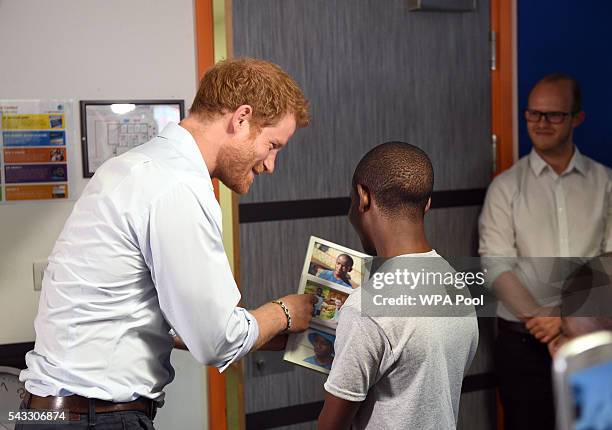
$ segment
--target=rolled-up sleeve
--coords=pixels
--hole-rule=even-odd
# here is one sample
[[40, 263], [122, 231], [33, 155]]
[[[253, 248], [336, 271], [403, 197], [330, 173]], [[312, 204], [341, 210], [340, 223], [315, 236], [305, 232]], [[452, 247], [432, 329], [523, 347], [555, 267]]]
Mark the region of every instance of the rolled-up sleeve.
[[504, 177], [498, 177], [491, 184], [488, 189], [482, 211], [479, 220], [479, 253], [482, 258], [482, 264], [487, 274], [487, 278], [490, 286], [502, 273], [514, 270], [517, 255], [514, 226], [512, 218], [512, 193], [503, 181]]
[[178, 184], [151, 203], [145, 243], [149, 246], [145, 256], [158, 295], [160, 307], [167, 321], [182, 339], [196, 360], [203, 364], [217, 367], [222, 371], [251, 350], [259, 334], [257, 322], [249, 312], [237, 306], [240, 299], [240, 293], [234, 280], [223, 246], [219, 206], [213, 197], [196, 192], [186, 184]]

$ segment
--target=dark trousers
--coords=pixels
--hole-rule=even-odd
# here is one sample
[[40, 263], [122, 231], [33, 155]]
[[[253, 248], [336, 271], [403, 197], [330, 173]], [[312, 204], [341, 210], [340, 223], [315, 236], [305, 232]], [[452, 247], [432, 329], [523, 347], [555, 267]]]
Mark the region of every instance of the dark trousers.
[[551, 375], [552, 369], [552, 360], [545, 344], [541, 343], [530, 334], [508, 329], [507, 325], [498, 324], [499, 330], [495, 348], [495, 366], [501, 400], [504, 411], [504, 422], [505, 430], [555, 430], [555, 418], [553, 394]]
[[[120, 411], [122, 412], [81, 414], [79, 420], [70, 421], [69, 423], [37, 424], [17, 424], [14, 430], [117, 430], [155, 430], [151, 419], [142, 412], [128, 411]], [[22, 405], [21, 410], [26, 410]]]

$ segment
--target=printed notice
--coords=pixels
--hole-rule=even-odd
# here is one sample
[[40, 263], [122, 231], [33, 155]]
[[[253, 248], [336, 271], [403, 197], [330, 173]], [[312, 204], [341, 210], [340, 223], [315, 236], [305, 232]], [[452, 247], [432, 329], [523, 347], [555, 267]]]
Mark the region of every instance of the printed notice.
[[71, 101], [40, 101], [0, 100], [0, 202], [68, 199], [70, 190], [69, 181], [71, 174], [71, 153], [70, 138], [72, 131], [70, 125]]
[[84, 133], [84, 172], [86, 177], [91, 177], [100, 166], [106, 161], [148, 141], [154, 137], [170, 122], [180, 122], [182, 115], [183, 106], [182, 101], [122, 103], [114, 103], [106, 104], [99, 102], [92, 102], [82, 101], [82, 121]]

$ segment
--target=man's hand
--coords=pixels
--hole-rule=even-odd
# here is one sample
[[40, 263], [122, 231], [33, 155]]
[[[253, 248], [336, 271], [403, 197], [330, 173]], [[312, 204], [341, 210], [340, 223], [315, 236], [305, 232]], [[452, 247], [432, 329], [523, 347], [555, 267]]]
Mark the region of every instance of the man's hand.
[[550, 354], [553, 359], [560, 346], [564, 343], [566, 339], [564, 337], [562, 333], [561, 333], [547, 344], [547, 347]]
[[294, 333], [303, 331], [307, 329], [311, 320], [313, 312], [313, 307], [316, 302], [315, 296], [311, 294], [294, 294], [283, 297], [280, 299], [287, 307], [291, 316], [292, 322], [292, 326], [289, 332]]
[[546, 316], [555, 314], [556, 308], [542, 308], [538, 315], [527, 319], [525, 325], [532, 335], [542, 343], [548, 343], [557, 337], [561, 331], [561, 318], [558, 316]]
[[[284, 332], [287, 326], [287, 319], [283, 310], [279, 304], [269, 302], [254, 310], [250, 311], [257, 321], [259, 329], [259, 336], [252, 350], [256, 350], [267, 344], [276, 336]], [[305, 294], [296, 294], [283, 297], [280, 299], [288, 309], [292, 320], [292, 325], [289, 331], [293, 333], [304, 331], [308, 326], [312, 317], [313, 306], [316, 301], [313, 295]]]
[[286, 349], [286, 345], [288, 340], [288, 334], [279, 334], [263, 345], [258, 349], [268, 351], [282, 351]]

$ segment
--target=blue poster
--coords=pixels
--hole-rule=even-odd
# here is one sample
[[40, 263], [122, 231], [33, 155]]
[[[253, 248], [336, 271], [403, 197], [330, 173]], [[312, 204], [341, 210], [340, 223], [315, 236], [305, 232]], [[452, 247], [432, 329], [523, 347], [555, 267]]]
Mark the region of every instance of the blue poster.
[[29, 165], [5, 165], [5, 184], [22, 183], [51, 182], [67, 182], [67, 164], [31, 164]]
[[3, 131], [3, 140], [4, 146], [10, 147], [11, 146], [66, 146], [65, 131]]

